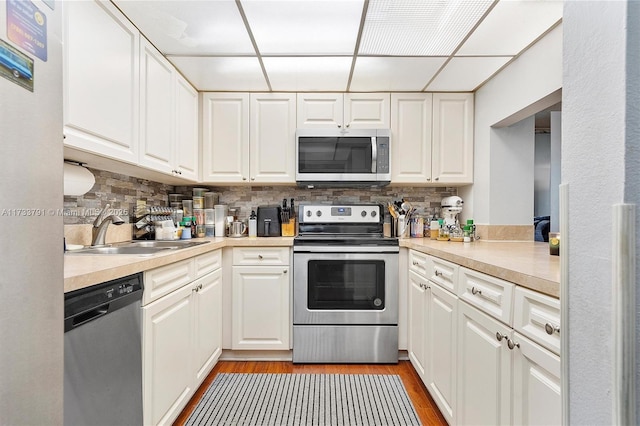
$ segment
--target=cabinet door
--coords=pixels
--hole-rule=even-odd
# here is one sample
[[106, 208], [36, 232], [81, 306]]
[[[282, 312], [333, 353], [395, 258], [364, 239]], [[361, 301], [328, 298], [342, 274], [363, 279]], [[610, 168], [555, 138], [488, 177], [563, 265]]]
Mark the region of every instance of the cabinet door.
[[456, 401], [456, 386], [457, 308], [458, 298], [451, 293], [430, 282], [430, 290], [427, 294], [428, 300], [428, 320], [426, 324], [428, 340], [426, 346], [427, 371], [425, 384], [446, 420], [450, 424], [454, 424]]
[[199, 151], [198, 124], [198, 92], [181, 76], [177, 73], [175, 73], [177, 77], [176, 82], [176, 105], [175, 152], [175, 167], [180, 177], [194, 181], [199, 179], [198, 173]]
[[194, 282], [192, 286], [196, 290], [193, 294], [194, 300], [194, 344], [193, 353], [195, 360], [195, 379], [194, 388], [197, 388], [211, 370], [222, 353], [222, 269], [217, 270]]
[[522, 425], [558, 425], [562, 423], [560, 360], [558, 356], [547, 350], [518, 333], [514, 333], [513, 341], [519, 345], [513, 349], [513, 424]]
[[203, 114], [202, 119], [202, 182], [230, 183], [248, 181], [249, 175], [249, 95], [245, 93], [204, 93], [202, 101]]
[[179, 414], [193, 392], [193, 369], [190, 361], [192, 356], [191, 350], [193, 337], [192, 331], [192, 286], [188, 285], [142, 308], [143, 324], [143, 408], [144, 424], [170, 424]]
[[297, 128], [311, 129], [314, 128], [327, 128], [332, 129], [341, 128], [343, 124], [343, 93], [297, 93]]
[[461, 93], [434, 93], [433, 98], [433, 132], [432, 169], [433, 181], [439, 183], [473, 183], [473, 177], [473, 94]]
[[250, 134], [250, 182], [255, 183], [295, 183], [295, 142], [296, 120], [296, 94], [267, 93], [269, 94], [251, 94], [250, 121], [251, 125]]
[[344, 96], [344, 126], [348, 128], [362, 128], [371, 129], [375, 128], [386, 129], [390, 128], [390, 93], [346, 93]]
[[392, 166], [391, 170], [392, 174], [391, 179], [392, 183], [425, 183], [431, 181], [432, 135], [432, 94], [428, 93], [391, 93]]
[[64, 117], [65, 145], [135, 164], [138, 162], [139, 116], [139, 31], [110, 2], [84, 1], [64, 3]]
[[174, 172], [174, 156], [175, 152], [174, 135], [175, 106], [174, 91], [174, 68], [145, 38], [141, 36], [140, 115], [140, 165], [169, 174]]
[[511, 352], [507, 346], [507, 338], [497, 339], [497, 332], [501, 336], [512, 337], [510, 328], [463, 302], [459, 301], [458, 306], [459, 313], [458, 317], [457, 376], [457, 424], [464, 425], [503, 425], [510, 424], [511, 386], [512, 365], [511, 358]]
[[422, 380], [426, 382], [426, 355], [425, 348], [427, 335], [425, 326], [427, 319], [426, 290], [427, 280], [410, 270], [409, 275], [408, 296], [409, 300], [408, 331], [408, 348], [409, 358]]
[[288, 350], [290, 329], [289, 266], [234, 266], [232, 284], [232, 349], [267, 349]]

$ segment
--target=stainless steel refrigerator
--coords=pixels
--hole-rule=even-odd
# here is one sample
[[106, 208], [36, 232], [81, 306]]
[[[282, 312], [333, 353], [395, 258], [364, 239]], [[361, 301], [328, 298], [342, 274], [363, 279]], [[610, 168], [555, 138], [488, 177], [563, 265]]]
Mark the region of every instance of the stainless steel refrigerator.
[[0, 7], [0, 222], [2, 228], [0, 242], [0, 424], [63, 424], [63, 220], [61, 212], [63, 205], [62, 55], [62, 1], [1, 0]]

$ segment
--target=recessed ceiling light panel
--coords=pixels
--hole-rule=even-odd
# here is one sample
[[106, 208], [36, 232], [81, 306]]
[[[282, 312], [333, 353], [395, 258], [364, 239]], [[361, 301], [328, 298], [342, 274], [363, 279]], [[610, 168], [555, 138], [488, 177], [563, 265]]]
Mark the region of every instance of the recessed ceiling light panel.
[[370, 0], [362, 36], [359, 53], [368, 55], [415, 56], [447, 56], [451, 54], [492, 4], [493, 0], [440, 0], [436, 1], [416, 0]]
[[267, 1], [243, 0], [241, 3], [261, 55], [341, 55], [354, 53], [363, 7], [363, 0], [329, 0]]
[[348, 57], [264, 57], [263, 61], [269, 80], [274, 91], [342, 91], [346, 90], [352, 59]]
[[169, 56], [168, 58], [199, 91], [265, 91], [269, 89], [257, 57], [189, 57], [181, 56], [175, 57]]
[[513, 58], [509, 57], [456, 57], [451, 60], [426, 89], [428, 91], [473, 91], [504, 65]]
[[428, 82], [440, 68], [447, 58], [443, 57], [357, 57], [350, 89], [352, 91], [421, 91]]

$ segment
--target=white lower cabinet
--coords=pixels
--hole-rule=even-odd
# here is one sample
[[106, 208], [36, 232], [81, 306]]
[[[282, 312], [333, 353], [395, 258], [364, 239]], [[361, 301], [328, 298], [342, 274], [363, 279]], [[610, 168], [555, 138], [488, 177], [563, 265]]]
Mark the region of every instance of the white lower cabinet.
[[[171, 424], [176, 418], [215, 364], [221, 353], [222, 315], [222, 271], [218, 268], [143, 306], [142, 312], [143, 357], [143, 416], [145, 425]], [[177, 267], [181, 267], [182, 262], [177, 262]]]
[[238, 247], [233, 249], [232, 286], [232, 307], [231, 350], [290, 350], [290, 341], [291, 319], [289, 249], [280, 247]]
[[524, 425], [560, 425], [562, 420], [561, 391], [560, 357], [523, 336], [515, 331], [513, 341], [518, 345], [513, 352], [513, 424]]
[[[408, 352], [410, 360], [445, 418], [450, 424], [454, 423], [455, 417], [456, 393], [457, 300], [456, 296], [412, 270], [409, 271], [409, 321]], [[413, 264], [412, 269], [416, 269], [420, 265]]]
[[559, 348], [560, 316], [558, 300], [550, 297], [416, 251], [410, 249], [408, 281], [408, 338], [407, 345], [409, 358], [448, 424], [471, 425], [555, 425], [561, 423], [561, 385]]
[[289, 306], [289, 266], [233, 266], [232, 315], [232, 349], [271, 350], [289, 350], [290, 323]]
[[457, 362], [458, 363], [457, 424], [482, 425], [502, 425], [511, 424], [510, 413], [512, 361], [510, 352], [507, 347], [507, 339], [511, 337], [511, 328], [505, 325], [463, 302], [459, 302]]

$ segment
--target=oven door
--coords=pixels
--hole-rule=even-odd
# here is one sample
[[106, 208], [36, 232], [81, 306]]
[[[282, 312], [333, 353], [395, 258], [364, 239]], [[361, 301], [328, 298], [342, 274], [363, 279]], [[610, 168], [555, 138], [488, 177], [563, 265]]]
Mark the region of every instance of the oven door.
[[368, 252], [363, 252], [363, 247], [324, 247], [304, 247], [304, 251], [294, 251], [294, 324], [299, 325], [309, 324], [318, 325], [372, 325], [376, 324], [395, 325], [398, 321], [398, 247], [370, 247]]

